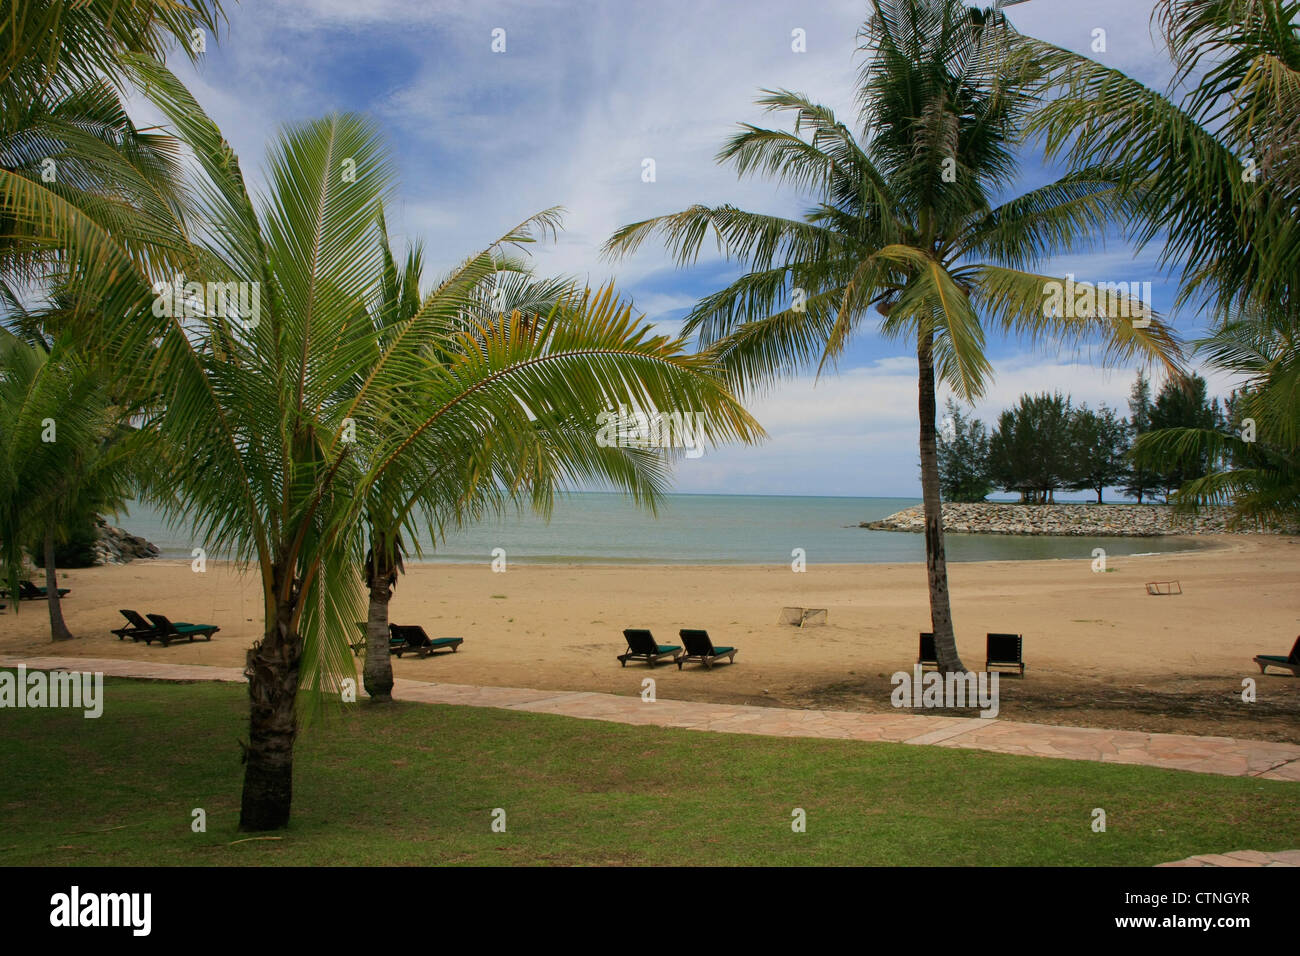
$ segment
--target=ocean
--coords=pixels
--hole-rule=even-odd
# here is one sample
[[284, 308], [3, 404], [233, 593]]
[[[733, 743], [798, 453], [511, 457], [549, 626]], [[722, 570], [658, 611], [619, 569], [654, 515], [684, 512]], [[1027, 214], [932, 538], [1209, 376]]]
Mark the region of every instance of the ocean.
[[[921, 534], [873, 531], [858, 527], [859, 522], [879, 519], [920, 502], [910, 498], [668, 494], [656, 517], [615, 493], [574, 493], [557, 499], [550, 522], [530, 512], [490, 519], [470, 528], [452, 531], [436, 545], [424, 534], [420, 543], [422, 555], [409, 560], [460, 562], [490, 562], [495, 548], [503, 549], [508, 562], [615, 564], [790, 564], [800, 548], [807, 563], [900, 563], [924, 561], [924, 540]], [[1184, 538], [1102, 538], [949, 534], [945, 540], [950, 562], [1066, 558], [1091, 559], [1094, 547], [1104, 547], [1111, 556], [1187, 549], [1197, 545]], [[205, 545], [182, 530], [168, 527], [156, 510], [138, 503], [115, 523], [159, 546], [165, 558], [189, 558], [193, 548]]]

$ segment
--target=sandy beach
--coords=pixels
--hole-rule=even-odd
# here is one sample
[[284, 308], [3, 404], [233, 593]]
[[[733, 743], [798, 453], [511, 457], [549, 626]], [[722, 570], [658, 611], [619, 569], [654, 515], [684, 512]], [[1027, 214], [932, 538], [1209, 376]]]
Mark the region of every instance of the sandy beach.
[[[920, 629], [929, 629], [925, 577], [922, 565], [809, 565], [805, 573], [764, 566], [600, 566], [512, 564], [504, 574], [483, 565], [414, 564], [399, 582], [391, 608], [393, 622], [424, 625], [429, 634], [465, 637], [459, 654], [393, 661], [397, 677], [426, 681], [639, 694], [643, 677], [654, 675], [659, 697], [852, 710], [887, 710], [891, 673], [912, 668]], [[1286, 654], [1300, 629], [1300, 539], [1233, 535], [1209, 551], [1110, 558], [1107, 573], [1093, 573], [1091, 554], [1076, 560], [961, 563], [949, 567], [959, 649], [968, 667], [982, 668], [986, 631], [1019, 631], [1025, 638], [1026, 677], [1002, 680], [1002, 715], [1045, 722], [1300, 741], [1300, 679], [1260, 674], [1250, 659], [1257, 653]], [[137, 561], [131, 564], [70, 571], [60, 581], [72, 590], [62, 606], [76, 641], [51, 644], [45, 606], [27, 603], [0, 613], [0, 653], [156, 659], [195, 664], [238, 666], [261, 627], [258, 579], [219, 562], [196, 574], [187, 562]], [[619, 666], [623, 627], [649, 627], [661, 643], [676, 643], [679, 627], [707, 627], [715, 642], [739, 647], [736, 665], [715, 668]], [[174, 620], [219, 624], [221, 631], [212, 642], [161, 646], [117, 640], [108, 630], [122, 625], [118, 607], [162, 612]], [[785, 605], [828, 608], [829, 624], [801, 629], [777, 623]], [[1179, 579], [1181, 596], [1151, 597], [1144, 581]], [[1258, 679], [1258, 701], [1248, 704], [1240, 699], [1243, 677]]]

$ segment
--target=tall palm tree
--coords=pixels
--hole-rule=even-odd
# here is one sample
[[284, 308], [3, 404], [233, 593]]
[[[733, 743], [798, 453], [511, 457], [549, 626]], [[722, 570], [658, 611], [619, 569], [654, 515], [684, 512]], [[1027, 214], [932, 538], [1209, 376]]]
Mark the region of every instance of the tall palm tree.
[[1034, 342], [1102, 342], [1104, 361], [1143, 357], [1176, 366], [1180, 353], [1172, 333], [1155, 316], [1146, 327], [1130, 318], [1146, 306], [1119, 295], [1099, 303], [1095, 312], [1045, 308], [1049, 290], [1066, 279], [1028, 271], [1035, 260], [1086, 243], [1113, 212], [1115, 190], [1108, 169], [1079, 169], [1050, 184], [996, 203], [1014, 182], [1018, 167], [1015, 150], [1037, 100], [1028, 92], [1042, 77], [1033, 59], [1019, 54], [1019, 38], [1000, 8], [973, 9], [956, 0], [877, 0], [859, 38], [865, 56], [858, 87], [861, 132], [856, 136], [828, 108], [792, 91], [766, 91], [759, 104], [794, 116], [793, 131], [745, 125], [717, 155], [743, 175], [762, 174], [813, 194], [815, 204], [798, 220], [732, 208], [699, 206], [623, 227], [606, 243], [612, 255], [629, 254], [651, 235], [660, 234], [680, 265], [693, 262], [711, 232], [727, 257], [742, 262], [746, 273], [726, 288], [701, 300], [685, 324], [732, 374], [738, 388], [765, 383], [818, 361], [820, 370], [835, 363], [874, 306], [882, 335], [911, 342], [918, 360], [919, 442], [931, 618], [941, 670], [964, 671], [955, 643], [948, 590], [936, 448], [936, 380], [967, 401], [983, 393], [992, 371], [984, 349], [986, 327]]
[[464, 263], [407, 318], [379, 331], [364, 315], [383, 274], [375, 218], [391, 187], [391, 165], [375, 127], [360, 116], [337, 114], [286, 129], [268, 150], [265, 197], [253, 200], [233, 150], [185, 88], [158, 62], [139, 56], [131, 61], [141, 83], [195, 159], [194, 216], [179, 220], [167, 243], [184, 264], [184, 280], [164, 272], [159, 259], [135, 257], [86, 217], [64, 216], [54, 204], [34, 202], [23, 208], [26, 223], [67, 250], [76, 294], [101, 306], [78, 330], [99, 353], [155, 397], [141, 430], [152, 442], [156, 470], [144, 489], [173, 519], [189, 521], [208, 549], [254, 565], [262, 578], [264, 632], [245, 657], [251, 709], [239, 825], [246, 830], [278, 829], [289, 821], [299, 688], [328, 693], [354, 668], [347, 648], [360, 594], [356, 571], [365, 557], [363, 510], [376, 483], [390, 479], [409, 500], [435, 471], [469, 452], [493, 465], [497, 452], [483, 449], [483, 435], [514, 446], [529, 444], [533, 419], [555, 415], [586, 423], [594, 444], [596, 414], [609, 403], [702, 410], [709, 441], [751, 438], [757, 429], [705, 357], [687, 355], [680, 342], [652, 336], [610, 292], [578, 297], [565, 308], [565, 322], [540, 351], [504, 325], [467, 336], [458, 317], [505, 247], [525, 239], [542, 223], [534, 216]]

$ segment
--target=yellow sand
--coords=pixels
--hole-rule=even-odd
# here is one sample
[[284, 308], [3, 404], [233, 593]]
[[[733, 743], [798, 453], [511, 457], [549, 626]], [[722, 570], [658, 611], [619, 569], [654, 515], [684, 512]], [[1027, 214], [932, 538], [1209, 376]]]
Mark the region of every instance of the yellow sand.
[[[462, 636], [466, 641], [458, 654], [393, 661], [398, 677], [458, 683], [637, 693], [647, 668], [618, 666], [623, 627], [650, 627], [660, 643], [676, 643], [679, 627], [707, 628], [716, 643], [740, 647], [736, 666], [703, 671], [662, 666], [654, 670], [660, 696], [735, 701], [794, 701], [827, 684], [911, 668], [919, 630], [928, 629], [926, 578], [923, 565], [810, 565], [804, 574], [785, 567], [575, 566], [514, 565], [499, 574], [483, 565], [413, 565], [400, 581], [391, 608], [394, 623], [423, 624], [431, 636]], [[1110, 558], [1111, 573], [1093, 573], [1090, 559], [951, 564], [950, 581], [959, 648], [968, 666], [982, 667], [985, 631], [1021, 631], [1032, 676], [1096, 686], [1148, 677], [1245, 676], [1256, 671], [1249, 658], [1258, 653], [1286, 654], [1300, 627], [1300, 539], [1249, 536], [1222, 538], [1218, 549], [1170, 555]], [[51, 644], [45, 607], [37, 602], [0, 612], [0, 653], [136, 658], [198, 664], [242, 665], [245, 649], [260, 634], [262, 609], [258, 578], [217, 563], [196, 574], [187, 562], [139, 561], [129, 565], [67, 572], [61, 582], [72, 589], [63, 607], [76, 641]], [[178, 621], [219, 624], [222, 630], [212, 642], [163, 646], [121, 642], [108, 631], [123, 624], [118, 607], [161, 612]], [[800, 629], [776, 623], [783, 605], [828, 608], [829, 625]], [[1147, 596], [1144, 581], [1180, 579], [1182, 596]]]

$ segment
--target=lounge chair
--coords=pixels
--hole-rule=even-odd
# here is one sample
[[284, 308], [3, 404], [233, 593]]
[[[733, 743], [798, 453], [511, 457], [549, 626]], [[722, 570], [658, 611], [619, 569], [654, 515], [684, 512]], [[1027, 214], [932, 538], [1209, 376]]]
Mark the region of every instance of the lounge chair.
[[988, 633], [986, 641], [986, 671], [993, 667], [1007, 667], [1018, 668], [1021, 678], [1024, 674], [1025, 666], [1023, 659], [1023, 635], [1002, 633]]
[[706, 630], [683, 629], [678, 632], [687, 652], [676, 659], [677, 667], [681, 670], [684, 663], [694, 661], [704, 664], [706, 669], [722, 658], [726, 658], [728, 663], [732, 663], [737, 652], [737, 648], [729, 646], [714, 646]]
[[676, 645], [658, 645], [648, 629], [624, 629], [623, 634], [627, 644], [627, 651], [617, 657], [624, 668], [629, 660], [646, 661], [652, 668], [659, 661], [665, 658], [675, 660], [684, 653], [681, 647]]
[[185, 622], [172, 622], [163, 615], [151, 613], [146, 616], [154, 623], [157, 629], [155, 634], [141, 637], [150, 645], [153, 640], [157, 640], [164, 646], [168, 646], [171, 641], [187, 638], [192, 643], [196, 636], [201, 636], [210, 641], [213, 634], [219, 630], [219, 626], [190, 624]]
[[1265, 668], [1270, 665], [1290, 671], [1293, 676], [1300, 676], [1300, 637], [1297, 638], [1289, 655], [1285, 657], [1278, 655], [1258, 655], [1252, 660], [1259, 665], [1261, 674], [1265, 673]]
[[[38, 587], [29, 580], [20, 580], [17, 600], [46, 600], [48, 596], [48, 591], [46, 587]], [[67, 588], [57, 588], [58, 596], [63, 597], [71, 591]], [[0, 590], [2, 596], [9, 596], [7, 589]]]
[[449, 649], [454, 653], [463, 642], [463, 637], [443, 637], [436, 639], [431, 639], [420, 625], [405, 626], [390, 624], [390, 653], [400, 657], [408, 650], [413, 650], [422, 658], [437, 652]]
[[142, 617], [138, 612], [128, 609], [120, 609], [119, 613], [128, 620], [128, 625], [110, 631], [122, 640], [129, 635], [135, 642], [149, 637], [151, 639], [157, 635], [158, 628]]
[[936, 668], [939, 666], [935, 644], [934, 632], [919, 632], [919, 650], [917, 663], [921, 665], [923, 669], [927, 666], [932, 666]]

